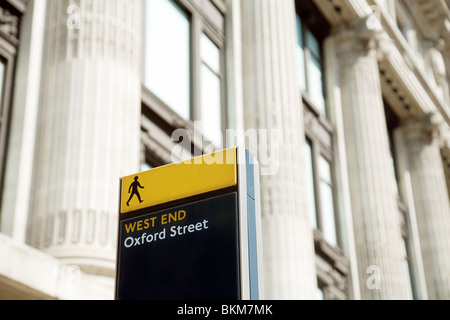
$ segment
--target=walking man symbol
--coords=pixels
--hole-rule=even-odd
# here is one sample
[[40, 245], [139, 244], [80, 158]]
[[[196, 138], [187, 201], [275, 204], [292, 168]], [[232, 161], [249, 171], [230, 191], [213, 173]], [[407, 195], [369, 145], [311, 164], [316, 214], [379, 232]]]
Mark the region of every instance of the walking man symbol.
[[144, 202], [142, 201], [138, 189], [139, 188], [143, 188], [141, 189], [145, 188], [139, 184], [141, 183], [138, 182], [139, 177], [137, 176], [134, 178], [134, 182], [130, 185], [128, 193], [132, 192], [127, 202], [127, 206], [129, 206], [129, 203], [130, 201], [133, 197], [135, 195], [137, 196], [140, 203]]

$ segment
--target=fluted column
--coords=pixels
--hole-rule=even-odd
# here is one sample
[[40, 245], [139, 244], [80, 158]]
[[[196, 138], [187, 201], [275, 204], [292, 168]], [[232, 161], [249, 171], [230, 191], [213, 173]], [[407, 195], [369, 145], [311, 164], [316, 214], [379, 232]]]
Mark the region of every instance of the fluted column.
[[[348, 165], [348, 171], [358, 266], [362, 299], [407, 299], [407, 276], [404, 268], [401, 248], [402, 239], [398, 215], [399, 215], [395, 191], [392, 183], [394, 179], [390, 156], [387, 131], [377, 59], [377, 53], [374, 47], [375, 35], [363, 22], [353, 30], [336, 30], [334, 41], [337, 48], [338, 61], [340, 72], [339, 77], [344, 125], [344, 131]], [[380, 280], [377, 284], [368, 278], [376, 272], [373, 279]]]
[[406, 144], [416, 213], [428, 294], [430, 299], [450, 299], [450, 206], [444, 166], [441, 153], [438, 126], [434, 116], [431, 114], [421, 118], [407, 119], [402, 126]]
[[[263, 172], [267, 164], [262, 163], [261, 191], [265, 288], [265, 298], [270, 299], [314, 299], [316, 290], [315, 258], [312, 233], [305, 208], [305, 178], [303, 157], [304, 135], [302, 104], [297, 79], [297, 62], [295, 58], [296, 33], [294, 0], [241, 0], [244, 107], [244, 124], [246, 130], [266, 129], [278, 132], [280, 140], [265, 140], [262, 136], [266, 131], [259, 131], [259, 149], [267, 147], [273, 160], [279, 161], [276, 172]], [[258, 158], [259, 154], [254, 146], [250, 145], [251, 150]]]
[[140, 86], [141, 0], [48, 0], [47, 37], [38, 128], [31, 210], [32, 220], [30, 227], [32, 233], [31, 244], [71, 264], [78, 264], [86, 271], [112, 275], [114, 270], [119, 177], [139, 169], [140, 109]]

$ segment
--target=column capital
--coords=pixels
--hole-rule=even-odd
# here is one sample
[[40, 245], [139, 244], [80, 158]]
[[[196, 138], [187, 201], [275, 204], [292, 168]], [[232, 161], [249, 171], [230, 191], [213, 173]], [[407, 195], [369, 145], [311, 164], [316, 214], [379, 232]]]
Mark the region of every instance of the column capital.
[[398, 51], [393, 40], [380, 25], [377, 20], [373, 20], [374, 16], [369, 16], [349, 24], [342, 24], [335, 26], [332, 33], [336, 39], [337, 49], [337, 54], [341, 56], [347, 56], [351, 53], [354, 58], [355, 54], [360, 55], [366, 54], [373, 51], [376, 55], [378, 61], [388, 59]]
[[424, 115], [411, 117], [405, 119], [402, 123], [403, 132], [405, 133], [405, 138], [408, 143], [412, 142], [416, 143], [420, 141], [423, 143], [430, 144], [434, 141], [438, 141], [443, 140], [440, 132], [440, 128], [442, 124], [442, 122], [437, 114], [433, 112], [431, 112]]
[[336, 37], [338, 45], [338, 54], [346, 54], [350, 52], [363, 53], [368, 51], [371, 49], [377, 49], [380, 45], [378, 44], [388, 38], [382, 36], [384, 33], [378, 21], [372, 14], [361, 18], [356, 19], [350, 22], [345, 22], [335, 26], [332, 31], [332, 34]]

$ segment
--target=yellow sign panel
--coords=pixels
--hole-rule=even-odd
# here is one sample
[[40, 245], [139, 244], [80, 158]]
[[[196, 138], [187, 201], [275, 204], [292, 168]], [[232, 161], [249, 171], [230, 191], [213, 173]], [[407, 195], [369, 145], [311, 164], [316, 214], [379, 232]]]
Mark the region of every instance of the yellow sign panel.
[[122, 178], [120, 210], [122, 214], [193, 196], [237, 185], [237, 171], [236, 148], [232, 148], [177, 163], [164, 166]]

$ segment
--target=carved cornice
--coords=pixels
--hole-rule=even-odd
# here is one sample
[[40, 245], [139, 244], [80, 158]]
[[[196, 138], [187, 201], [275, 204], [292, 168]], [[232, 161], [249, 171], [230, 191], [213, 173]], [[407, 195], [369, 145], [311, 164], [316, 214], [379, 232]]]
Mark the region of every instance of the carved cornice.
[[16, 40], [18, 39], [19, 28], [19, 24], [20, 18], [15, 14], [6, 8], [0, 6], [0, 31]]
[[342, 23], [351, 24], [356, 21], [370, 14], [371, 10], [366, 1], [367, 0], [313, 0], [315, 4], [326, 18], [332, 25], [338, 25]]
[[20, 15], [21, 15], [25, 12], [27, 4], [28, 4], [28, 0], [6, 0], [7, 3]]
[[418, 26], [425, 37], [437, 41], [441, 38], [448, 40], [450, 40], [449, 30], [450, 32], [450, 11], [444, 0], [408, 0], [407, 2], [410, 6], [411, 11], [416, 21], [416, 25]]

